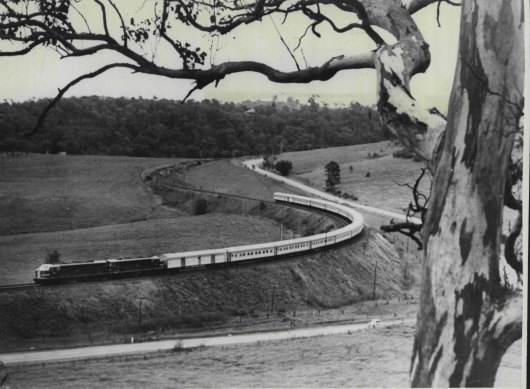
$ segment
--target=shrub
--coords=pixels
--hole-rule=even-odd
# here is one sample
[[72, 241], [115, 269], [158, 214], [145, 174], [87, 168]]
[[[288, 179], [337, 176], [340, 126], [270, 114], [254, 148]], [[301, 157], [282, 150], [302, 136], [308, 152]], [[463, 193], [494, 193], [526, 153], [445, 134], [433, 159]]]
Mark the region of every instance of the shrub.
[[202, 215], [207, 213], [207, 201], [203, 198], [197, 198], [194, 204], [193, 213], [195, 215]]
[[290, 161], [284, 160], [280, 160], [275, 163], [274, 168], [283, 176], [288, 176], [289, 174], [292, 170], [292, 164]]
[[53, 251], [47, 254], [45, 260], [44, 264], [55, 264], [60, 263], [60, 254], [57, 250], [53, 250]]
[[396, 158], [400, 158], [409, 159], [413, 157], [413, 155], [409, 150], [405, 148], [402, 148], [394, 152], [393, 153], [393, 157]]
[[325, 181], [326, 191], [332, 191], [335, 186], [341, 183], [340, 168], [340, 167], [338, 163], [334, 161], [330, 161], [325, 167], [326, 180]]

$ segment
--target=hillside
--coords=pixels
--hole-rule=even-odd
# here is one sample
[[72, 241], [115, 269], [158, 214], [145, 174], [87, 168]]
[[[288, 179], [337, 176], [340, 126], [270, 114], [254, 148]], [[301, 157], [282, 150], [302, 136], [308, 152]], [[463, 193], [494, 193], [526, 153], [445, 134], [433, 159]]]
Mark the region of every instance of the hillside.
[[[244, 317], [252, 321], [284, 322], [286, 312], [296, 311], [329, 310], [372, 298], [374, 269], [377, 261], [377, 293], [379, 297], [398, 296], [402, 293], [403, 267], [392, 245], [375, 232], [368, 229], [357, 241], [332, 250], [319, 252], [303, 257], [239, 267], [190, 272], [168, 276], [83, 284], [1, 293], [0, 311], [5, 319], [0, 322], [0, 348], [39, 344], [44, 346], [115, 341], [131, 335], [167, 334], [211, 326], [229, 326]], [[171, 190], [157, 188], [158, 180], [141, 181], [140, 172], [175, 160], [100, 157], [43, 156], [31, 155], [18, 159], [18, 174], [8, 173], [20, 196], [28, 196], [28, 208], [43, 211], [34, 215], [34, 223], [47, 232], [1, 236], [3, 282], [25, 282], [46, 252], [57, 248], [65, 261], [144, 255], [172, 251], [278, 240], [279, 221], [283, 221], [285, 237], [301, 235], [329, 228], [330, 220], [321, 215], [262, 202], [196, 193], [187, 189]], [[290, 190], [227, 161], [213, 161], [185, 170], [185, 184], [246, 196], [270, 201], [274, 191]], [[64, 224], [55, 225], [57, 219], [49, 217], [53, 209], [46, 200], [58, 192], [70, 199], [77, 210], [63, 217]], [[206, 199], [208, 214], [193, 217], [194, 202], [200, 197]], [[143, 323], [141, 331], [137, 329], [138, 297], [143, 299], [142, 311]], [[79, 228], [88, 221], [101, 224], [87, 228]], [[42, 187], [40, 195], [32, 197], [33, 188]], [[69, 224], [71, 231], [52, 231]], [[55, 207], [59, 208], [65, 201], [54, 200]], [[144, 220], [134, 221], [133, 217], [143, 216]], [[11, 212], [4, 203], [2, 212]], [[124, 223], [109, 223], [124, 218]], [[71, 184], [59, 185], [63, 179]]]
[[126, 223], [150, 218], [175, 217], [175, 213], [159, 208], [152, 195], [141, 181], [140, 173], [147, 168], [180, 161], [175, 159], [118, 157], [96, 156], [67, 156], [31, 154], [19, 156], [0, 156], [0, 235], [66, 230], [111, 224]]
[[401, 275], [399, 259], [391, 245], [378, 234], [368, 230], [354, 242], [328, 251], [322, 251], [298, 258], [202, 271], [188, 272], [176, 275], [130, 280], [81, 284], [14, 292], [1, 292], [0, 309], [4, 318], [0, 323], [0, 349], [28, 344], [55, 344], [86, 343], [90, 339], [95, 340], [125, 338], [138, 332], [138, 298], [143, 297], [142, 314], [144, 331], [150, 330], [175, 332], [187, 328], [198, 328], [226, 323], [240, 316], [262, 319], [272, 314], [280, 318], [294, 310], [336, 308], [372, 298], [374, 269], [377, 261], [377, 296], [397, 297], [401, 294]]
[[189, 187], [222, 193], [239, 195], [267, 201], [272, 201], [274, 192], [285, 192], [304, 195], [304, 193], [293, 188], [255, 173], [245, 167], [239, 166], [233, 161], [227, 160], [218, 160], [204, 163], [186, 170], [184, 176], [181, 174], [175, 174], [164, 177], [160, 177], [157, 182], [162, 183], [183, 185]]
[[[393, 157], [393, 153], [403, 148], [390, 142], [386, 141], [376, 143], [306, 151], [284, 153], [279, 155], [277, 159], [285, 159], [291, 161], [293, 165], [293, 176], [318, 188], [323, 188], [325, 180], [324, 167], [329, 161], [335, 161], [339, 164], [341, 173], [341, 183], [336, 189], [355, 195], [361, 203], [376, 207], [390, 210], [403, 211], [412, 199], [412, 193], [410, 189], [401, 185], [406, 184], [412, 185], [421, 173], [422, 163], [407, 159]], [[430, 178], [426, 176], [421, 182], [420, 189], [423, 193], [429, 194]]]
[[239, 215], [211, 214], [193, 217], [192, 216], [169, 219], [160, 219], [76, 230], [0, 237], [0, 245], [2, 249], [2, 265], [0, 269], [0, 284], [8, 284], [32, 282], [33, 270], [42, 264], [46, 254], [56, 249], [61, 253], [61, 260], [66, 262], [85, 261], [110, 258], [132, 258], [172, 252], [229, 246], [254, 243], [259, 236], [262, 242], [278, 239], [279, 229], [271, 220]]

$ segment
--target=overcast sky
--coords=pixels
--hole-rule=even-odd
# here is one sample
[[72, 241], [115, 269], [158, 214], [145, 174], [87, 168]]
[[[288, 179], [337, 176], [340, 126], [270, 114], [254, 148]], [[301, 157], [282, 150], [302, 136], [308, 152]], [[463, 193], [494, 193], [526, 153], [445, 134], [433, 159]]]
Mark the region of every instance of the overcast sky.
[[[276, 94], [282, 101], [291, 96], [305, 102], [312, 95], [320, 95], [319, 101], [334, 104], [348, 104], [352, 101], [367, 105], [376, 104], [376, 79], [374, 70], [351, 70], [340, 72], [330, 81], [305, 84], [274, 84], [261, 75], [246, 73], [228, 76], [216, 88], [212, 85], [191, 95], [193, 99], [214, 98], [224, 101], [239, 101], [250, 99], [271, 100]], [[0, 58], [0, 99], [11, 99], [15, 101], [54, 96], [58, 89], [80, 74], [97, 68], [117, 57], [112, 57], [107, 54], [75, 59], [59, 60], [58, 54], [46, 48], [40, 48], [23, 57]], [[445, 113], [453, 78], [458, 41], [459, 9], [442, 4], [441, 20], [442, 28], [438, 27], [436, 20], [436, 5], [431, 6], [415, 15], [416, 21], [431, 49], [432, 62], [427, 72], [414, 77], [412, 84], [412, 94], [426, 106], [436, 106]], [[296, 70], [295, 64], [282, 44], [275, 29], [270, 17], [265, 17], [262, 22], [240, 28], [231, 36], [220, 38], [214, 63], [232, 60], [258, 60], [283, 70]], [[129, 71], [116, 69], [95, 79], [83, 81], [71, 90], [66, 96], [98, 95], [118, 97], [123, 96], [135, 96], [182, 99], [192, 85], [191, 81], [173, 80], [155, 76], [131, 75]], [[335, 35], [328, 27], [321, 25], [318, 30], [323, 36], [319, 39], [309, 33], [303, 42], [303, 56], [300, 50], [294, 52], [301, 67], [320, 65], [331, 57], [340, 54], [350, 55], [374, 49], [373, 43], [358, 31]], [[290, 18], [285, 25], [281, 25], [282, 17], [277, 14], [274, 19], [288, 45], [294, 49], [308, 21], [303, 17]], [[176, 59], [165, 53], [160, 47], [156, 47], [159, 59], [170, 66]], [[393, 38], [389, 35], [383, 35], [388, 42]], [[4, 45], [0, 49], [7, 50]]]

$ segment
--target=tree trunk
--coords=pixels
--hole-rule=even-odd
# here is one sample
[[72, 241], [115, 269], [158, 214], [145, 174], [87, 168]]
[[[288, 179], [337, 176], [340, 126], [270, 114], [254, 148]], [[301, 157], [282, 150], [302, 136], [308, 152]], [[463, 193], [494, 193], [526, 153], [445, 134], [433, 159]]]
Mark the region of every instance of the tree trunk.
[[523, 5], [521, 0], [463, 0], [462, 11], [459, 55], [451, 99], [443, 149], [436, 169], [427, 219], [423, 232], [425, 244], [423, 270], [423, 281], [411, 369], [411, 385], [417, 387], [492, 386], [501, 358], [508, 347], [521, 336], [522, 320], [522, 295], [503, 289], [499, 273], [500, 237], [503, 209], [504, 183], [515, 132], [518, 128], [523, 106]]

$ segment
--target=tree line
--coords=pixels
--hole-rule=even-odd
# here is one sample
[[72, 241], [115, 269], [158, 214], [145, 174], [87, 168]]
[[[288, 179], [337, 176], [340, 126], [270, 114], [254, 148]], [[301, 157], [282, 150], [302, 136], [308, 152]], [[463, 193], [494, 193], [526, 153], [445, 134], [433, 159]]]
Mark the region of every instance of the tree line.
[[110, 98], [91, 96], [64, 99], [51, 111], [41, 131], [34, 136], [24, 137], [35, 125], [47, 102], [43, 100], [28, 101], [21, 103], [0, 102], [0, 152], [20, 152], [123, 155], [146, 157], [232, 157], [253, 154], [275, 154], [284, 151], [293, 151], [374, 142], [390, 138], [390, 134], [384, 130], [375, 111], [356, 103], [344, 108], [332, 108], [320, 105], [310, 98], [308, 104], [298, 104], [293, 108], [284, 103], [276, 102], [250, 106], [245, 104], [224, 103], [214, 100], [180, 102], [162, 99]]

